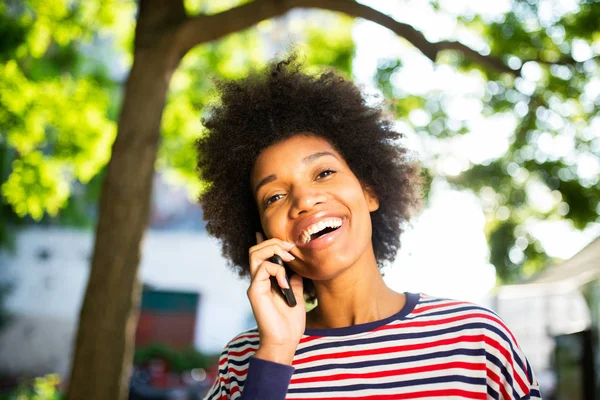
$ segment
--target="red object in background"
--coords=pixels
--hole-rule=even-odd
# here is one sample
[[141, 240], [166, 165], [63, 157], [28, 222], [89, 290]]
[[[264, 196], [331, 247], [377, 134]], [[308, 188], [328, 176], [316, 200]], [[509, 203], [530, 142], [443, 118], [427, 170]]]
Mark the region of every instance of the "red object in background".
[[195, 315], [191, 315], [186, 313], [175, 313], [171, 314], [146, 311], [142, 311], [139, 318], [136, 336], [136, 346], [141, 347], [146, 345], [159, 343], [177, 349], [189, 348], [193, 346], [196, 321]]
[[148, 371], [150, 375], [150, 382], [153, 387], [166, 388], [170, 386], [167, 363], [163, 360], [159, 359], [154, 359], [150, 361], [148, 367]]
[[141, 347], [152, 344], [161, 344], [176, 349], [190, 348], [194, 346], [195, 336], [196, 317], [199, 298], [198, 293], [161, 291], [145, 288], [142, 297], [142, 304], [135, 339], [136, 347]]

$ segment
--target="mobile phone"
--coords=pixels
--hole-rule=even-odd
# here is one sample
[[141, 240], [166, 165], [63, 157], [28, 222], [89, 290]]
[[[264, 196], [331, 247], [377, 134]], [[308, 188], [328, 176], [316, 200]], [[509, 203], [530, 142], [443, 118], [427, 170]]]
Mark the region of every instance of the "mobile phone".
[[290, 307], [294, 307], [297, 303], [293, 292], [291, 288], [290, 281], [290, 277], [294, 273], [283, 261], [279, 255], [275, 255], [269, 259], [269, 261], [280, 265], [284, 267], [286, 272], [286, 280], [288, 284], [289, 288], [281, 288], [277, 282], [275, 277], [271, 277], [272, 282], [279, 288], [281, 293], [287, 302]]

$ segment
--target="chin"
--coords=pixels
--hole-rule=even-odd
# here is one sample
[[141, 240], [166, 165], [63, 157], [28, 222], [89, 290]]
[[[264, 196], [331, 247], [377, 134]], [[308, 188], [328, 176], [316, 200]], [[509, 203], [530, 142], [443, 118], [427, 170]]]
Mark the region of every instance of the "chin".
[[340, 268], [340, 264], [336, 264], [336, 267], [330, 267], [332, 268], [324, 267], [319, 267], [318, 270], [308, 271], [308, 273], [303, 276], [316, 282], [319, 281], [326, 281], [331, 280], [337, 277], [349, 268], [345, 266]]

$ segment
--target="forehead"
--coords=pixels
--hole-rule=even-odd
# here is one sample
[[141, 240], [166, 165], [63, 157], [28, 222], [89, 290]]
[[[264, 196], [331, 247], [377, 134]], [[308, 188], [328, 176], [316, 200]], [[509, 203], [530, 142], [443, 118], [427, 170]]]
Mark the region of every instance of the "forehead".
[[255, 162], [251, 177], [251, 181], [253, 185], [260, 179], [265, 176], [272, 174], [276, 174], [281, 170], [288, 168], [294, 168], [305, 163], [302, 161], [308, 156], [321, 152], [326, 152], [333, 153], [338, 159], [343, 161], [342, 157], [336, 149], [325, 139], [321, 137], [309, 134], [299, 134], [276, 143], [268, 147], [260, 153]]

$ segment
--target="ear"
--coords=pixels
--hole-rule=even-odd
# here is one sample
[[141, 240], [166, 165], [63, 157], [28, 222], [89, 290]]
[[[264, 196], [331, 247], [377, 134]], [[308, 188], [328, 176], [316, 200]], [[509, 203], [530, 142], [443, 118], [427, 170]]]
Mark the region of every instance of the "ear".
[[370, 186], [366, 184], [362, 183], [361, 185], [363, 190], [363, 193], [365, 197], [369, 211], [369, 212], [373, 212], [379, 209], [379, 199], [374, 189]]

